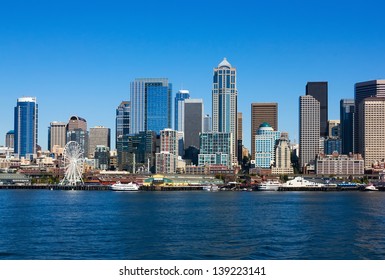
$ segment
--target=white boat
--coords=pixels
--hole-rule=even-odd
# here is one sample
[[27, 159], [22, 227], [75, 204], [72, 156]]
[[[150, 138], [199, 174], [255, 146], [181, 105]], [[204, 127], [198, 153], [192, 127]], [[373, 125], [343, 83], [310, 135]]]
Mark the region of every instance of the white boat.
[[272, 181], [266, 181], [262, 182], [257, 186], [257, 190], [262, 191], [278, 191], [279, 187], [283, 186], [282, 185], [279, 181], [275, 180], [270, 180]]
[[378, 191], [378, 189], [373, 185], [369, 185], [367, 186], [366, 186], [364, 190], [367, 191]]
[[325, 185], [326, 184], [320, 183], [319, 183], [307, 180], [302, 177], [296, 177], [293, 179], [288, 181], [281, 186], [286, 187], [324, 187]]
[[139, 189], [139, 185], [135, 184], [137, 183], [130, 182], [126, 184], [122, 183], [119, 181], [114, 184], [110, 186], [110, 189], [114, 191], [138, 191]]
[[219, 189], [219, 187], [218, 186], [213, 184], [214, 185], [211, 185], [203, 186], [203, 190], [208, 191], [218, 191]]

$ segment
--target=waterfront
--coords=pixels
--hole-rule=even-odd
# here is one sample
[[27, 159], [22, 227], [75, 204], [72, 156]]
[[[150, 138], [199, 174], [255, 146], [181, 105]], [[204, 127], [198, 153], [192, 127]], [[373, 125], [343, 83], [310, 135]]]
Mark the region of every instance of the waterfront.
[[124, 193], [88, 191], [0, 190], [0, 259], [188, 259], [372, 259], [385, 259], [385, 216], [384, 212], [385, 192], [342, 192], [205, 192], [201, 191], [185, 192], [142, 192]]

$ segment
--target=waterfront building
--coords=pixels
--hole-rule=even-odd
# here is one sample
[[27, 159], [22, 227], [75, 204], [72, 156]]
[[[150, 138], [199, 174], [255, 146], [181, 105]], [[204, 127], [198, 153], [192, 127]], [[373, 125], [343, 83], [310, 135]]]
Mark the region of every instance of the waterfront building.
[[204, 111], [203, 104], [203, 99], [185, 99], [184, 102], [184, 130], [183, 128], [184, 136], [184, 144], [185, 148], [193, 146], [198, 148], [200, 143], [199, 135], [203, 130], [203, 115]]
[[27, 157], [25, 156], [36, 154], [37, 150], [38, 132], [38, 105], [35, 97], [23, 97], [17, 99], [17, 104], [14, 110], [14, 148], [15, 154], [17, 154], [21, 157]]
[[11, 130], [6, 133], [5, 142], [5, 146], [9, 148], [14, 148], [14, 130]]
[[170, 129], [165, 129], [160, 132], [160, 152], [156, 154], [156, 173], [176, 173], [177, 166], [178, 152], [178, 131]]
[[94, 158], [95, 160], [95, 165], [96, 169], [103, 170], [108, 170], [110, 166], [110, 148], [106, 146], [102, 145], [97, 145], [95, 148]]
[[117, 149], [118, 169], [128, 171], [135, 173], [137, 169], [141, 168], [142, 170], [146, 170], [146, 172], [154, 171], [155, 165], [156, 140], [157, 138], [156, 133], [152, 131], [143, 131], [136, 134], [123, 135], [123, 136], [118, 138]]
[[343, 153], [342, 152], [342, 140], [338, 138], [329, 138], [325, 140], [324, 143], [323, 153], [328, 155], [332, 154], [336, 152], [339, 154]]
[[291, 155], [290, 142], [288, 136], [288, 134], [282, 133], [281, 132], [281, 136], [277, 142], [276, 146], [275, 147], [275, 160], [274, 165], [272, 168], [272, 174], [293, 174], [294, 172], [291, 161]]
[[353, 140], [354, 136], [353, 132], [354, 124], [355, 100], [354, 99], [341, 99], [340, 102], [340, 134], [342, 142], [342, 154], [348, 154], [353, 152]]
[[102, 126], [94, 126], [96, 127], [90, 128], [89, 135], [89, 152], [88, 157], [90, 158], [94, 158], [94, 156], [95, 150], [98, 145], [104, 146], [110, 149], [111, 145], [110, 144], [111, 138], [110, 133], [111, 135], [110, 129]]
[[200, 133], [200, 153], [198, 156], [198, 166], [211, 165], [222, 165], [226, 166], [230, 168], [232, 166], [233, 146], [233, 138], [231, 133], [223, 132], [209, 132], [205, 133]]
[[299, 103], [299, 111], [300, 115], [299, 122], [299, 164], [302, 171], [304, 173], [314, 168], [314, 162], [316, 158], [320, 151], [320, 105], [319, 101], [309, 94], [304, 96], [300, 96]]
[[67, 124], [64, 122], [59, 122], [55, 121], [50, 123], [50, 127], [48, 129], [48, 148], [52, 153], [54, 150], [54, 146], [56, 146], [55, 149], [65, 148], [66, 142]]
[[122, 101], [116, 110], [116, 123], [115, 144], [117, 147], [117, 140], [118, 138], [123, 136], [124, 135], [130, 134], [130, 122], [131, 102], [129, 101]]
[[355, 103], [354, 126], [354, 142], [353, 144], [354, 148], [354, 152], [358, 152], [360, 143], [359, 139], [363, 137], [362, 135], [364, 131], [359, 129], [360, 117], [358, 112], [360, 103], [367, 97], [376, 97], [385, 98], [385, 80], [373, 80], [371, 81], [361, 82], [355, 84]]
[[261, 124], [265, 122], [268, 123], [276, 132], [278, 129], [278, 103], [252, 103], [251, 106], [251, 144], [251, 156], [254, 161], [255, 157], [255, 136], [258, 129]]
[[237, 100], [236, 72], [236, 68], [232, 67], [225, 57], [222, 62], [214, 69], [212, 97], [212, 128], [213, 132], [230, 133], [232, 138], [231, 142], [232, 144], [232, 154], [233, 158], [231, 159], [232, 163], [236, 163], [237, 159], [236, 155], [237, 149]]
[[314, 97], [319, 103], [320, 109], [319, 108], [320, 114], [320, 119], [319, 117], [320, 125], [320, 131], [319, 136], [322, 137], [326, 138], [328, 135], [328, 82], [308, 82], [306, 86], [306, 95], [309, 95]]
[[342, 155], [335, 153], [331, 155], [320, 154], [317, 156], [316, 165], [316, 174], [319, 175], [360, 175], [364, 174], [364, 161], [361, 155], [359, 154]]
[[279, 131], [274, 131], [272, 127], [267, 123], [265, 122], [260, 125], [255, 137], [255, 166], [261, 168], [267, 169], [271, 167], [274, 163], [275, 153], [275, 149], [276, 141], [280, 138], [281, 134]]
[[205, 114], [204, 116], [203, 127], [203, 132], [212, 132], [212, 120], [209, 114]]
[[184, 131], [184, 100], [189, 99], [190, 95], [188, 90], [179, 90], [177, 94], [176, 93], [174, 108], [174, 129], [178, 131]]
[[327, 137], [332, 138], [340, 138], [340, 120], [328, 120], [328, 133]]
[[359, 122], [358, 129], [360, 133], [358, 138], [359, 146], [359, 152], [363, 157], [365, 161], [365, 168], [371, 168], [374, 162], [382, 161], [385, 157], [385, 98], [373, 97], [367, 97], [359, 103], [358, 114]]
[[172, 101], [171, 97], [172, 87], [171, 83], [168, 83], [168, 79], [164, 78], [140, 78], [131, 83], [130, 91], [131, 101], [130, 130], [131, 134], [135, 134], [144, 131], [155, 131], [158, 135], [162, 129], [169, 128], [171, 127], [171, 115], [172, 109], [171, 105]]

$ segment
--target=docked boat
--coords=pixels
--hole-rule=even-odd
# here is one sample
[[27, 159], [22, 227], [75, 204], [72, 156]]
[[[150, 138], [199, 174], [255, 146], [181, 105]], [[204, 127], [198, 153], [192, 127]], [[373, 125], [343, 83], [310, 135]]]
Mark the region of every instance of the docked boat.
[[110, 186], [110, 189], [114, 191], [138, 191], [140, 186], [133, 182], [130, 182], [126, 184], [122, 183], [119, 181], [114, 184]]
[[279, 187], [283, 186], [282, 185], [279, 181], [275, 180], [270, 180], [272, 181], [265, 181], [261, 183], [257, 186], [257, 190], [260, 191], [278, 191]]
[[325, 184], [311, 181], [309, 180], [307, 180], [302, 177], [295, 177], [294, 179], [290, 180], [283, 184], [281, 185], [284, 187], [325, 187]]
[[378, 191], [378, 187], [377, 189], [374, 185], [369, 185], [365, 187], [364, 190], [365, 191]]
[[211, 185], [203, 186], [203, 190], [208, 191], [218, 191], [219, 189], [219, 187], [218, 186], [213, 184], [214, 185]]

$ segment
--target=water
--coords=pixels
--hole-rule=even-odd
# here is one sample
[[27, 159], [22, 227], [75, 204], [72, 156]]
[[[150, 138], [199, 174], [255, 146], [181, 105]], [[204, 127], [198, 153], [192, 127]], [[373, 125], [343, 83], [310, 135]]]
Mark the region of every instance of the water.
[[1, 190], [0, 195], [0, 259], [72, 259], [76, 260], [91, 259], [109, 259], [113, 260], [132, 259], [258, 259], [317, 259], [385, 259], [385, 193], [339, 192], [328, 193], [316, 192], [216, 192], [141, 192], [135, 193], [79, 191]]

